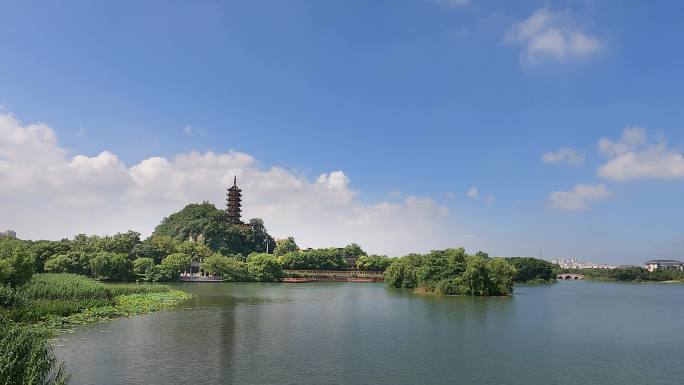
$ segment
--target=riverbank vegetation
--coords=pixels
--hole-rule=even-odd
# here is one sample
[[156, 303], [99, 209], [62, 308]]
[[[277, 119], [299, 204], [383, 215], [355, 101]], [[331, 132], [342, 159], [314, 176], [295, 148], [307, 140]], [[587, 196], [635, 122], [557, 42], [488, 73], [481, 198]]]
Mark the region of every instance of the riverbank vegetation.
[[512, 294], [513, 289], [513, 282], [516, 272], [515, 268], [502, 258], [490, 258], [484, 253], [479, 253], [475, 255], [468, 255], [463, 248], [455, 249], [436, 250], [426, 254], [412, 254], [393, 260], [384, 273], [385, 283], [390, 287], [415, 289], [419, 291], [439, 294], [450, 295], [489, 296]]
[[190, 294], [172, 290], [162, 285], [138, 284], [106, 284], [84, 276], [73, 274], [54, 274], [40, 273], [32, 276], [27, 283], [0, 286], [0, 380], [0, 384], [65, 384], [68, 380], [68, 376], [63, 366], [58, 363], [53, 354], [49, 340], [58, 330], [78, 324], [106, 321], [112, 318], [151, 312], [171, 307], [189, 298]]
[[513, 280], [517, 283], [550, 283], [555, 281], [557, 265], [555, 265], [550, 262], [540, 259], [528, 257], [510, 257], [505, 260], [517, 270]]
[[651, 272], [642, 267], [633, 266], [627, 267], [620, 267], [613, 269], [563, 269], [562, 273], [572, 273], [584, 275], [585, 279], [618, 281], [623, 282], [667, 282], [669, 281], [684, 282], [684, 271], [665, 269], [658, 269]]

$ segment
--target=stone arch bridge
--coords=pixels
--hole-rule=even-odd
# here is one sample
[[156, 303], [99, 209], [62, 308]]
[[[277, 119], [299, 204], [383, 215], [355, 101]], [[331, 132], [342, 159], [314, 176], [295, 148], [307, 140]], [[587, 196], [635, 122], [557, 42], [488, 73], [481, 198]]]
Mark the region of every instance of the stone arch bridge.
[[561, 273], [556, 276], [557, 281], [558, 280], [583, 280], [584, 276], [580, 274], [568, 273]]

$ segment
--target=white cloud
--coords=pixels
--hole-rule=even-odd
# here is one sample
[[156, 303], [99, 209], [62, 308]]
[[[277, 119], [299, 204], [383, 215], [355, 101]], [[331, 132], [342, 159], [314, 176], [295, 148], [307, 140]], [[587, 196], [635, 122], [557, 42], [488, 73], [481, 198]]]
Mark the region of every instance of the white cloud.
[[467, 191], [466, 196], [469, 198], [474, 199], [478, 197], [479, 193], [478, 189], [477, 188], [473, 186]]
[[561, 61], [574, 57], [585, 57], [597, 52], [601, 49], [601, 43], [598, 37], [590, 35], [583, 31], [573, 21], [569, 11], [552, 11], [547, 6], [536, 11], [528, 18], [511, 26], [504, 34], [504, 41], [509, 44], [515, 44], [523, 46], [520, 55], [520, 60], [523, 65], [533, 64], [550, 59]]
[[542, 154], [542, 160], [546, 163], [550, 164], [559, 163], [563, 163], [575, 166], [581, 165], [585, 159], [585, 155], [581, 153], [574, 149], [565, 147], [560, 147], [557, 151], [549, 152]]
[[661, 179], [677, 179], [684, 178], [684, 156], [679, 152], [670, 149], [663, 138], [656, 144], [649, 143], [645, 129], [638, 127], [629, 127], [624, 129], [621, 138], [615, 142], [605, 137], [599, 141], [599, 151], [610, 158], [608, 162], [600, 166], [597, 172], [599, 176], [610, 179], [622, 181], [646, 178]]
[[495, 200], [495, 199], [492, 193], [488, 194], [487, 199], [487, 203], [491, 203], [490, 204], [494, 202]]
[[205, 130], [201, 128], [198, 129], [193, 127], [189, 125], [186, 125], [183, 129], [183, 134], [188, 136], [195, 135], [203, 136], [206, 134], [206, 130]]
[[149, 234], [163, 217], [189, 203], [207, 200], [223, 208], [226, 190], [235, 174], [244, 193], [244, 213], [246, 218], [262, 217], [272, 235], [279, 237], [293, 235], [302, 247], [341, 246], [351, 241], [361, 243], [368, 251], [394, 255], [437, 248], [459, 246], [465, 239], [449, 220], [449, 210], [428, 198], [411, 196], [392, 202], [364, 203], [352, 188], [350, 178], [341, 170], [324, 173], [313, 180], [279, 167], [264, 168], [250, 155], [232, 151], [223, 153], [199, 152], [182, 153], [170, 158], [150, 157], [128, 167], [112, 152], [104, 151], [95, 156], [79, 155], [72, 156], [59, 146], [54, 131], [45, 124], [21, 125], [12, 115], [0, 113], [0, 226], [16, 230], [20, 237], [31, 239], [71, 237], [77, 233], [109, 234], [130, 229]]
[[611, 197], [613, 194], [607, 190], [603, 184], [597, 185], [591, 185], [577, 184], [572, 191], [558, 191], [551, 193], [550, 200], [552, 207], [562, 210], [571, 211], [585, 211], [589, 209], [589, 203], [603, 200]]

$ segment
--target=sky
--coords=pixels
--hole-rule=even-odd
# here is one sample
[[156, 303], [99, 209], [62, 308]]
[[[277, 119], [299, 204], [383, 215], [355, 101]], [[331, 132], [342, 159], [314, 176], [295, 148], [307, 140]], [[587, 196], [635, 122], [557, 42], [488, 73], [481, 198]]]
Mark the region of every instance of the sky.
[[490, 1], [480, 0], [294, 1], [236, 1], [0, 2], [0, 230], [13, 229], [23, 239], [59, 239], [80, 233], [111, 234], [131, 229], [149, 235], [162, 218], [189, 203], [207, 200], [224, 208], [225, 192], [235, 174], [244, 193], [244, 216], [263, 218], [274, 237], [294, 236], [301, 247], [341, 246], [358, 241], [367, 251], [394, 256], [446, 247], [465, 247], [467, 251], [487, 250], [491, 255], [581, 259], [614, 264], [642, 262], [651, 258], [684, 258], [684, 99], [683, 2], [674, 1]]

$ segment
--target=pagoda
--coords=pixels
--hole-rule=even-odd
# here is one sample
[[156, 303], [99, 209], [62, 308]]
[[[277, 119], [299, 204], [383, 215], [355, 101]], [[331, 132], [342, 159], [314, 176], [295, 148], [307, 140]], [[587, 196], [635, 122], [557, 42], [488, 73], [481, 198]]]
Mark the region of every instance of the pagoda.
[[229, 222], [235, 224], [242, 224], [241, 217], [241, 189], [237, 187], [236, 181], [236, 177], [235, 175], [233, 186], [228, 189], [227, 198], [227, 210]]

